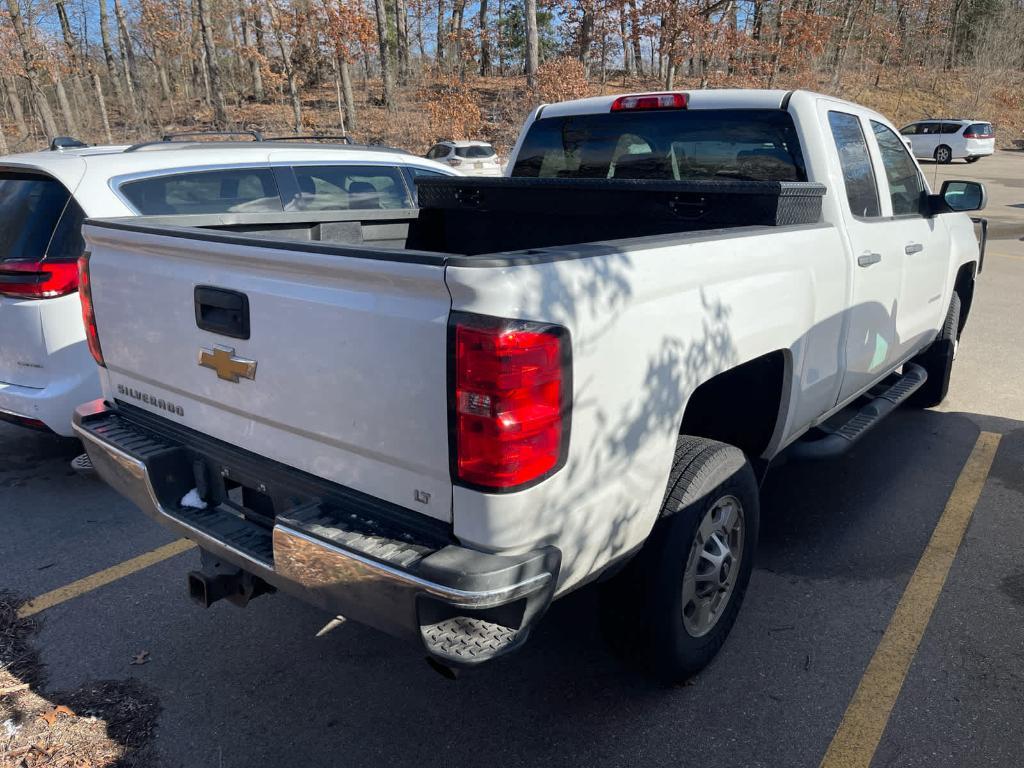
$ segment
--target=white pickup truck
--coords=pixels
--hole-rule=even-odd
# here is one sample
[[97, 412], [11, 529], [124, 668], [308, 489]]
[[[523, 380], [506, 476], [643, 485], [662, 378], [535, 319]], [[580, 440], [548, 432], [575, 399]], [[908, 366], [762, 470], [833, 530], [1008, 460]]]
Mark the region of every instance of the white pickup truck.
[[943, 399], [983, 253], [968, 214], [985, 206], [981, 184], [949, 181], [934, 195], [890, 121], [862, 107], [808, 92], [722, 90], [606, 97], [542, 106], [529, 117], [509, 163], [509, 179], [419, 179], [419, 210], [329, 209], [302, 231], [282, 231], [260, 214], [238, 214], [183, 228], [152, 217], [87, 221], [81, 281], [85, 321], [106, 397], [79, 407], [74, 425], [100, 475], [152, 517], [199, 544], [204, 566], [188, 575], [192, 596], [206, 605], [225, 596], [240, 604], [263, 591], [282, 589], [338, 615], [414, 640], [441, 669], [478, 664], [519, 648], [551, 601], [598, 577], [606, 581], [607, 625], [662, 680], [683, 680], [711, 661], [735, 621], [750, 577], [759, 526], [759, 480], [783, 452], [818, 458], [837, 455], [901, 402], [930, 407]]

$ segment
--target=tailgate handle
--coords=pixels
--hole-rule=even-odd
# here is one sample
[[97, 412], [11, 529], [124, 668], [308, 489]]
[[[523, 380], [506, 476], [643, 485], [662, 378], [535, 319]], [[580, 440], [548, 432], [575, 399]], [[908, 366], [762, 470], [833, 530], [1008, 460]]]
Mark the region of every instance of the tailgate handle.
[[249, 339], [250, 335], [249, 310], [248, 296], [241, 292], [208, 286], [196, 286], [194, 292], [196, 325], [201, 329], [232, 338]]

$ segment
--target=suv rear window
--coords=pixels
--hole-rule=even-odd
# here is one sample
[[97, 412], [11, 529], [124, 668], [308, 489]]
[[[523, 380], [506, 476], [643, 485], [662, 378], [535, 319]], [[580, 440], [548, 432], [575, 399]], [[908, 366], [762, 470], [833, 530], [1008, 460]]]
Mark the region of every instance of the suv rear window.
[[467, 147], [455, 147], [455, 154], [461, 158], [488, 158], [495, 155], [494, 149], [490, 147], [480, 146], [469, 146]]
[[284, 210], [273, 172], [268, 168], [237, 168], [214, 171], [202, 171], [165, 175], [122, 183], [119, 190], [142, 215], [206, 214], [212, 213], [277, 212]]
[[804, 162], [792, 118], [783, 110], [682, 110], [569, 116], [540, 119], [531, 126], [521, 148], [512, 175], [522, 177], [704, 180], [708, 179], [806, 181]]
[[81, 210], [61, 183], [49, 176], [19, 172], [0, 172], [0, 263], [25, 262], [38, 262], [46, 258], [74, 260], [81, 255], [81, 238], [79, 233], [82, 217]]
[[994, 129], [990, 123], [973, 123], [968, 126], [964, 132], [966, 134], [973, 134], [978, 137], [990, 138], [994, 136]]

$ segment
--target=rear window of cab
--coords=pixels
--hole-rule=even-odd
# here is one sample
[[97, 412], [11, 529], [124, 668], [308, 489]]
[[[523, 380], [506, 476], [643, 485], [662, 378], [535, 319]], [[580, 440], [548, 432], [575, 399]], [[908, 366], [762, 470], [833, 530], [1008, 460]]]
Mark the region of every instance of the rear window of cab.
[[512, 175], [517, 177], [698, 180], [718, 179], [772, 181], [806, 181], [806, 171], [792, 116], [780, 109], [710, 110], [674, 110], [565, 116], [539, 119], [530, 128], [518, 154]]

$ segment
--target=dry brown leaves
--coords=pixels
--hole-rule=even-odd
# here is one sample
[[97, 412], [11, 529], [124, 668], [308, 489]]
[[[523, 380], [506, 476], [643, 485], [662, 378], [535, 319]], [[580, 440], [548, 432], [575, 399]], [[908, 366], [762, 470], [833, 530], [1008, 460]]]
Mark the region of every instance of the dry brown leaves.
[[113, 768], [150, 768], [153, 764], [152, 741], [159, 707], [154, 697], [137, 681], [102, 681], [85, 685], [72, 691], [51, 693], [45, 689], [45, 672], [38, 655], [29, 642], [38, 627], [32, 619], [20, 619], [16, 611], [23, 602], [8, 593], [0, 592], [0, 691], [4, 692], [0, 697], [0, 768]]

